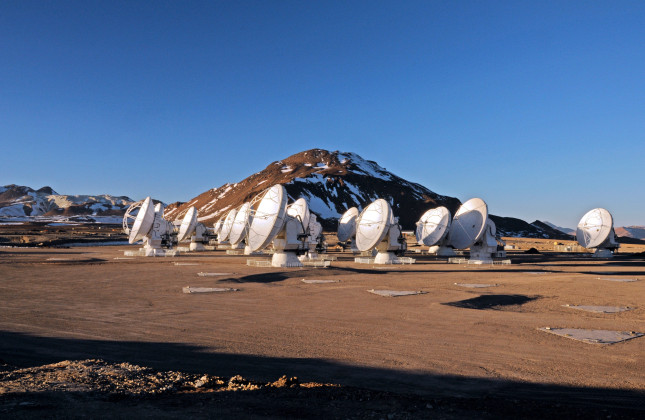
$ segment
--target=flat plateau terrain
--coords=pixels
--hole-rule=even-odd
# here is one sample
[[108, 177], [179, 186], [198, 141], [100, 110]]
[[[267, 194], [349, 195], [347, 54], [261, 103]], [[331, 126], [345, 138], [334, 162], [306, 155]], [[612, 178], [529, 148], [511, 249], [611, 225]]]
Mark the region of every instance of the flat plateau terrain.
[[[60, 248], [0, 248], [0, 416], [20, 417], [133, 416], [175, 416], [257, 418], [312, 417], [341, 418], [543, 418], [547, 416], [582, 418], [643, 418], [645, 414], [645, 336], [610, 345], [589, 344], [538, 330], [543, 327], [645, 332], [645, 257], [620, 253], [614, 260], [595, 260], [583, 254], [510, 253], [511, 265], [459, 265], [410, 252], [418, 261], [413, 265], [381, 266], [355, 264], [351, 254], [337, 252], [331, 268], [272, 268], [246, 266], [247, 257], [226, 255], [224, 251], [189, 253], [173, 258], [125, 258], [123, 250], [135, 250], [134, 245]], [[628, 311], [606, 314], [572, 309], [566, 305], [630, 307]], [[366, 291], [370, 289], [422, 291], [426, 294], [386, 298]], [[239, 289], [222, 293], [182, 293], [184, 286]], [[519, 249], [546, 248], [554, 241], [518, 240]], [[335, 282], [307, 284], [302, 279], [331, 280]], [[458, 284], [487, 284], [493, 287], [469, 288]], [[639, 279], [631, 283], [606, 279]], [[645, 251], [633, 245], [629, 252]]]

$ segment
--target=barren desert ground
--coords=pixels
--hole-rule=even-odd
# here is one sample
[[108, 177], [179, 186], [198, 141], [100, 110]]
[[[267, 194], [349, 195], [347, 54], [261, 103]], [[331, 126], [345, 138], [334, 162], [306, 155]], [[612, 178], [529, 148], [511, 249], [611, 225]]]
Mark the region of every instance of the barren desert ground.
[[[246, 266], [247, 257], [226, 255], [223, 251], [188, 253], [175, 258], [123, 258], [127, 246], [61, 248], [0, 248], [0, 382], [0, 412], [15, 417], [48, 416], [68, 417], [103, 414], [155, 416], [185, 414], [208, 417], [338, 417], [353, 418], [476, 417], [483, 418], [565, 416], [592, 418], [645, 416], [645, 336], [610, 345], [590, 344], [541, 331], [541, 327], [645, 332], [645, 258], [622, 253], [612, 260], [595, 260], [579, 254], [511, 253], [512, 265], [481, 266], [450, 264], [433, 257], [409, 254], [418, 258], [414, 265], [380, 266], [354, 264], [351, 254], [337, 252], [331, 268], [271, 268]], [[108, 363], [129, 363], [161, 372], [172, 371], [229, 378], [238, 375], [258, 383], [269, 383], [285, 375], [310, 385], [276, 390], [206, 392], [198, 389], [168, 392], [161, 400], [153, 395], [115, 396], [58, 379], [30, 381], [28, 367], [98, 358]], [[577, 310], [565, 305], [590, 305], [628, 307], [627, 311], [607, 314]], [[366, 291], [370, 289], [422, 291], [426, 294], [386, 298]], [[239, 291], [220, 293], [182, 293], [184, 286], [232, 288]], [[518, 240], [519, 249], [546, 248], [554, 241]], [[335, 280], [329, 283], [305, 284], [302, 279]], [[486, 284], [492, 287], [468, 288], [458, 284]], [[644, 251], [634, 244], [629, 252]], [[44, 367], [48, 373], [61, 367]], [[625, 283], [615, 279], [639, 279]]]

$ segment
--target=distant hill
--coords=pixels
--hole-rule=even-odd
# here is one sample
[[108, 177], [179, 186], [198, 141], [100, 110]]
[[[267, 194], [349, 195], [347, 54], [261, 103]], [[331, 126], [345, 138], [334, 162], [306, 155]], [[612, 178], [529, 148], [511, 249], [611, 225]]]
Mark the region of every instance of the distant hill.
[[617, 236], [622, 237], [632, 238], [636, 239], [645, 240], [645, 226], [630, 226], [626, 227], [621, 227], [615, 228], [615, 232]]
[[[167, 207], [165, 216], [170, 219], [180, 218], [192, 205], [198, 208], [201, 222], [211, 225], [233, 208], [238, 207], [268, 187], [277, 183], [284, 184], [291, 201], [303, 196], [308, 201], [311, 209], [318, 216], [326, 230], [336, 231], [337, 219], [349, 208], [355, 206], [361, 209], [377, 198], [385, 198], [391, 205], [404, 230], [413, 230], [416, 223], [424, 212], [434, 207], [445, 206], [454, 214], [461, 203], [457, 198], [440, 195], [420, 184], [408, 181], [388, 171], [377, 163], [363, 158], [357, 154], [336, 151], [332, 152], [320, 149], [313, 149], [298, 153], [279, 161], [273, 162], [264, 169], [237, 183], [228, 183], [205, 192], [185, 203], [173, 203]], [[564, 234], [547, 226], [531, 224], [519, 219], [490, 215], [501, 235], [560, 239]]]
[[574, 229], [563, 227], [557, 226], [554, 224], [547, 221], [545, 221], [541, 223], [543, 223], [551, 228], [567, 234], [575, 236], [576, 232], [576, 229]]
[[122, 216], [133, 201], [126, 196], [98, 195], [61, 195], [48, 186], [35, 190], [29, 187], [11, 184], [0, 187], [0, 217], [50, 216], [74, 216], [85, 215], [108, 216]]

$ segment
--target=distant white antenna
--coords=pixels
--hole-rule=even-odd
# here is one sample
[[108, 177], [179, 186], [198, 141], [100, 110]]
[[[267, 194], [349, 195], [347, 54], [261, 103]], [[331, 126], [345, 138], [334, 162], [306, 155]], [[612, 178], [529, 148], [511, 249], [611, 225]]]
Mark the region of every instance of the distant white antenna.
[[246, 239], [250, 222], [251, 212], [251, 202], [246, 202], [238, 209], [229, 234], [229, 240], [231, 244], [231, 249], [239, 249], [244, 247], [242, 241]]
[[338, 241], [344, 244], [351, 240], [351, 252], [360, 252], [356, 246], [356, 242], [355, 238], [357, 224], [356, 224], [359, 213], [358, 209], [355, 207], [350, 207], [341, 217], [339, 221], [338, 229], [337, 234]]
[[207, 242], [208, 235], [206, 226], [197, 221], [198, 213], [197, 209], [193, 206], [189, 208], [182, 220], [179, 230], [178, 237], [179, 242], [190, 239], [189, 251], [205, 251], [204, 242]]
[[227, 214], [224, 220], [218, 236], [218, 244], [228, 244], [229, 235], [233, 226], [234, 221], [237, 214], [237, 209], [231, 209]]
[[472, 198], [461, 205], [454, 217], [448, 235], [447, 245], [457, 249], [461, 249], [470, 248], [470, 262], [475, 263], [485, 263], [492, 262], [493, 257], [505, 256], [504, 251], [498, 251], [498, 244], [495, 236], [496, 232], [496, 228], [494, 222], [488, 218], [488, 210], [487, 205], [481, 198]]
[[172, 246], [172, 239], [173, 227], [172, 223], [163, 219], [163, 214], [164, 208], [162, 204], [153, 205], [151, 197], [135, 203], [129, 207], [124, 216], [123, 223], [124, 230], [128, 235], [129, 243], [132, 244], [142, 239], [144, 243], [144, 256], [162, 256], [166, 253], [162, 246]]
[[416, 238], [419, 245], [425, 245], [430, 247], [429, 252], [441, 256], [456, 256], [454, 250], [446, 245], [447, 236], [451, 223], [451, 215], [449, 211], [446, 207], [438, 207], [425, 212], [417, 223], [416, 233]]
[[302, 255], [298, 258], [303, 262], [305, 259], [314, 260], [318, 259], [318, 252], [326, 251], [326, 246], [322, 225], [319, 223], [315, 214], [311, 213], [308, 225], [308, 235], [307, 239], [308, 245], [308, 250], [306, 255]]
[[224, 218], [221, 218], [217, 220], [213, 227], [213, 234], [217, 236], [219, 236], [224, 220]]
[[612, 215], [605, 208], [595, 208], [586, 213], [582, 218], [577, 226], [576, 235], [578, 243], [585, 248], [595, 248], [594, 257], [601, 258], [608, 258], [613, 257], [614, 251], [621, 246], [616, 242]]
[[369, 251], [375, 249], [378, 251], [374, 261], [375, 264], [392, 264], [398, 262], [395, 253], [404, 253], [407, 248], [405, 240], [402, 236], [397, 220], [394, 218], [392, 210], [388, 202], [382, 199], [377, 199], [364, 209], [357, 219], [356, 236], [356, 242], [357, 246], [360, 251]]

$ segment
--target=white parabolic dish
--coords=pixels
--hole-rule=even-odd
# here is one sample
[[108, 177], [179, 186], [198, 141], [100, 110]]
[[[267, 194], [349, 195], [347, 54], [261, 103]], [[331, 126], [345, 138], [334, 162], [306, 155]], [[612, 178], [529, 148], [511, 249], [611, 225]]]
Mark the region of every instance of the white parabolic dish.
[[220, 232], [221, 239], [219, 239], [220, 241], [227, 240], [232, 229], [235, 218], [237, 214], [237, 209], [231, 209], [228, 213], [222, 225]]
[[288, 215], [297, 219], [302, 223], [304, 231], [306, 231], [308, 227], [311, 214], [308, 205], [307, 201], [303, 198], [298, 198], [295, 202], [288, 206], [287, 211]]
[[361, 251], [367, 251], [372, 249], [384, 239], [389, 227], [393, 220], [392, 210], [388, 202], [383, 199], [377, 199], [364, 209], [358, 218], [356, 230], [356, 242], [357, 248]]
[[129, 243], [132, 244], [144, 238], [150, 231], [152, 229], [155, 215], [154, 212], [154, 208], [152, 204], [151, 197], [147, 197], [144, 201], [140, 208], [132, 228], [129, 234]]
[[179, 231], [177, 238], [180, 242], [184, 240], [194, 231], [197, 224], [197, 210], [193, 205], [187, 212], [184, 217], [180, 226]]
[[481, 198], [472, 198], [461, 205], [454, 217], [452, 221], [448, 237], [448, 244], [456, 249], [463, 249], [468, 248], [477, 242], [481, 238], [485, 231], [486, 223], [488, 216], [487, 204]]
[[359, 213], [357, 207], [352, 207], [345, 212], [340, 219], [338, 228], [337, 237], [340, 242], [344, 242], [350, 239], [356, 232], [356, 223]]
[[223, 224], [223, 218], [221, 218], [215, 223], [214, 228], [214, 234], [219, 235]]
[[427, 211], [424, 213], [417, 224], [416, 237], [418, 243], [428, 246], [433, 246], [440, 242], [446, 235], [451, 223], [451, 215], [449, 211], [446, 207], [438, 207]]
[[246, 202], [241, 206], [237, 212], [231, 229], [229, 235], [229, 240], [232, 245], [237, 245], [245, 238], [248, 231], [248, 225], [251, 207], [251, 202]]
[[591, 210], [584, 215], [577, 226], [576, 235], [578, 243], [585, 248], [596, 248], [603, 244], [609, 236], [613, 227], [613, 219], [611, 214], [605, 208], [598, 208]]
[[248, 241], [248, 246], [252, 252], [262, 249], [269, 245], [282, 228], [285, 222], [287, 205], [287, 194], [284, 186], [278, 184], [273, 186], [266, 190], [261, 199], [256, 210], [249, 228]]

